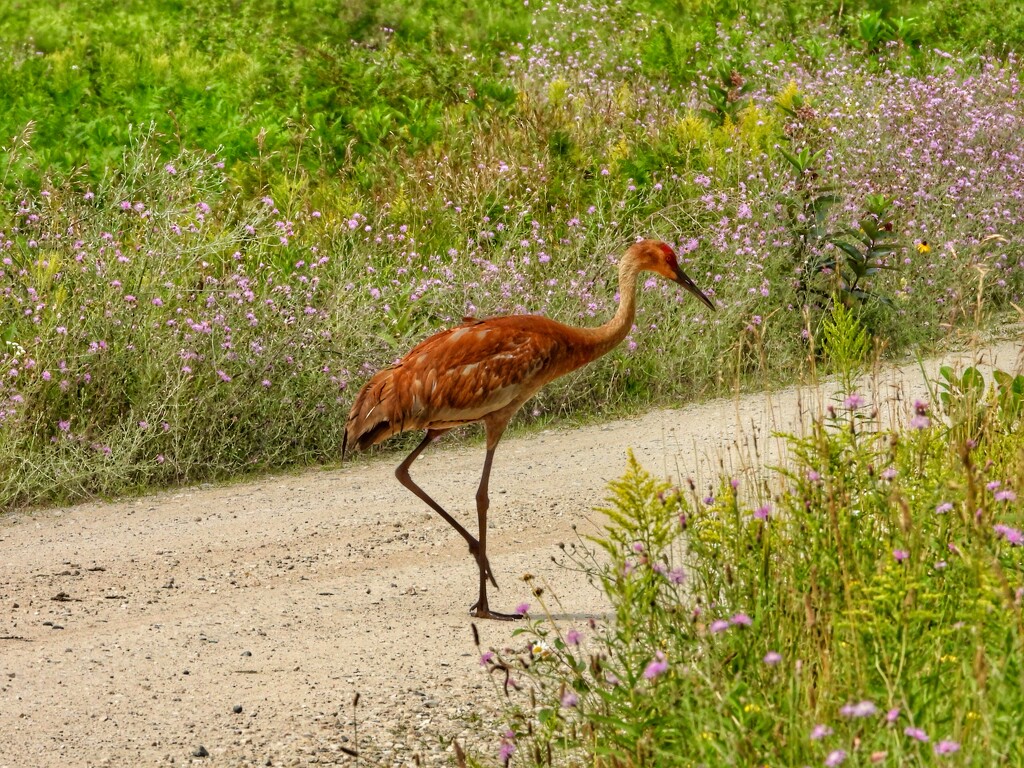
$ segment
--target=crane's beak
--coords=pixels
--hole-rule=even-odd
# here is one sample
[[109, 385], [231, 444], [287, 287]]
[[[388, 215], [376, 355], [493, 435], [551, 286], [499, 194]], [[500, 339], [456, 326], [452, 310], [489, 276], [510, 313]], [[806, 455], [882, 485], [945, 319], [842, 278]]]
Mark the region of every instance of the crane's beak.
[[696, 285], [689, 276], [684, 273], [680, 268], [676, 267], [676, 274], [673, 279], [704, 303], [707, 307], [713, 311], [715, 310], [715, 306], [712, 302]]

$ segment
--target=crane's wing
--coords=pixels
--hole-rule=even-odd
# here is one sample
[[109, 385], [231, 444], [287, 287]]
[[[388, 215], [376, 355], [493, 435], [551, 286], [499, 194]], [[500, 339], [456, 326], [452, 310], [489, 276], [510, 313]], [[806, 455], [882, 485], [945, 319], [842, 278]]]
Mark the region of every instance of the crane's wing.
[[362, 449], [381, 441], [394, 434], [408, 430], [451, 427], [476, 421], [493, 412], [527, 399], [551, 378], [552, 363], [565, 357], [566, 340], [561, 325], [540, 317], [520, 316], [471, 321], [428, 338], [416, 346], [397, 364], [376, 374], [359, 393], [346, 424], [345, 442]]

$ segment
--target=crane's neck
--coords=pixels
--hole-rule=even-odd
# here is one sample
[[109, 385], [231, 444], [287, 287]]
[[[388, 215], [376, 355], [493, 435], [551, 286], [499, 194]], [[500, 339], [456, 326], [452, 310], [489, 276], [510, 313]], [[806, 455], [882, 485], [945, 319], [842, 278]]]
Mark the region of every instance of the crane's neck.
[[588, 329], [584, 332], [590, 343], [588, 362], [602, 356], [621, 343], [631, 330], [635, 316], [637, 278], [639, 270], [632, 259], [624, 257], [619, 266], [619, 303], [615, 315], [606, 323], [596, 328]]

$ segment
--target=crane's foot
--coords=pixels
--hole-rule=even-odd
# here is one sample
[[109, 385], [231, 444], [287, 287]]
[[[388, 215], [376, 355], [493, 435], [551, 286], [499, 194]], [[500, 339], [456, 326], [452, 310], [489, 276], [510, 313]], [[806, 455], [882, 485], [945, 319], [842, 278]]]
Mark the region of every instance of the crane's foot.
[[512, 621], [524, 618], [522, 614], [514, 613], [509, 614], [490, 610], [486, 605], [482, 609], [478, 603], [472, 606], [469, 612], [471, 616], [481, 619], [487, 619], [505, 621]]

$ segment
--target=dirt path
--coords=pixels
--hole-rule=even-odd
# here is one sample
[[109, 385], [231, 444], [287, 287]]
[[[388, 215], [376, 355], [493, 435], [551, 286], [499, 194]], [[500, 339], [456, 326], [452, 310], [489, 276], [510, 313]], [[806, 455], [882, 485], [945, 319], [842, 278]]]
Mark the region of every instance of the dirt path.
[[[394, 455], [348, 466], [224, 487], [190, 489], [118, 503], [97, 503], [0, 517], [0, 768], [40, 766], [289, 765], [355, 764], [343, 749], [362, 749], [365, 765], [443, 763], [452, 757], [447, 740], [483, 738], [488, 755], [497, 748], [496, 694], [479, 664], [466, 611], [475, 596], [476, 569], [460, 537], [393, 480]], [[593, 531], [589, 509], [601, 501], [607, 481], [621, 475], [629, 447], [648, 470], [669, 477], [694, 477], [705, 487], [721, 462], [732, 468], [779, 460], [772, 430], [797, 427], [823, 395], [794, 388], [768, 395], [752, 394], [600, 425], [508, 438], [499, 448], [491, 483], [491, 562], [503, 589], [492, 596], [492, 607], [510, 609], [530, 596], [519, 576], [531, 572], [556, 585], [566, 623], [580, 625], [606, 609], [598, 592], [551, 562], [559, 542], [572, 540], [571, 524]], [[413, 473], [448, 508], [468, 520], [482, 459], [480, 446], [439, 447], [425, 453]], [[865, 389], [896, 418], [905, 418], [904, 404], [925, 392], [917, 364], [885, 371]], [[516, 645], [510, 623], [480, 622], [484, 646]], [[1013, 369], [1021, 344], [1003, 342], [985, 350], [985, 361]], [[352, 699], [358, 691], [361, 702], [353, 718]]]

